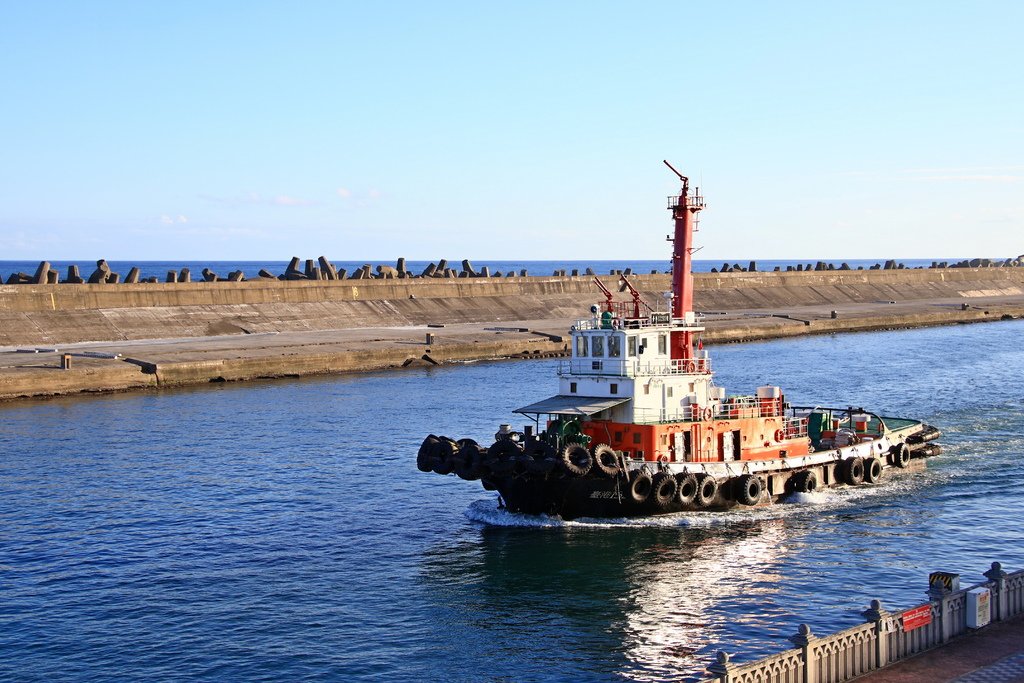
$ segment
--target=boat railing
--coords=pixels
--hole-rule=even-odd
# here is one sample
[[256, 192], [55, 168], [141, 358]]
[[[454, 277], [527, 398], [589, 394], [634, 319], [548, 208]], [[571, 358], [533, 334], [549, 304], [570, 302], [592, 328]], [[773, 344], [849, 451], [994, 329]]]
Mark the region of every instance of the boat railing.
[[796, 416], [783, 416], [778, 409], [778, 401], [773, 399], [759, 399], [755, 397], [735, 397], [737, 400], [712, 406], [702, 406], [698, 404], [688, 404], [672, 410], [652, 408], [635, 408], [633, 412], [635, 423], [655, 423], [697, 421], [717, 419], [732, 419], [770, 417], [784, 417], [782, 428], [786, 439], [804, 437], [808, 436], [808, 421], [806, 417]]
[[703, 314], [697, 313], [693, 314], [693, 320], [689, 322], [683, 319], [673, 319], [669, 313], [661, 312], [654, 312], [647, 316], [638, 318], [627, 315], [613, 317], [607, 320], [603, 320], [599, 317], [579, 319], [573, 322], [573, 330], [631, 330], [663, 327], [661, 328], [702, 327], [705, 318]]
[[754, 396], [732, 396], [722, 401], [719, 406], [718, 414], [725, 419], [750, 418], [757, 417], [775, 417], [782, 415], [782, 407], [778, 398], [761, 398]]
[[807, 418], [799, 417], [786, 417], [783, 429], [787, 439], [803, 437], [808, 437], [807, 424]]
[[677, 409], [671, 410], [652, 408], [633, 409], [633, 421], [638, 424], [650, 424], [693, 421], [699, 418], [697, 406], [691, 405], [685, 405]]
[[578, 357], [570, 360], [560, 361], [558, 369], [559, 375], [605, 375], [629, 377], [642, 376], [661, 376], [695, 374], [702, 374], [711, 372], [710, 358], [701, 358], [685, 360], [677, 359], [669, 359], [649, 361], [638, 358], [590, 357]]
[[860, 436], [873, 437], [880, 437], [886, 434], [890, 429], [899, 428], [894, 424], [902, 421], [898, 418], [884, 418], [876, 414], [858, 407], [837, 408], [817, 406], [813, 407], [805, 406], [791, 406], [794, 415], [807, 418], [812, 413], [817, 413], [825, 415], [826, 419], [821, 425], [821, 430], [824, 435], [831, 435], [842, 429], [848, 429]]
[[[687, 205], [691, 207], [698, 207], [702, 208], [705, 206], [704, 197], [699, 194], [691, 194], [687, 196]], [[679, 206], [681, 197], [679, 195], [667, 196], [667, 209], [674, 209]]]

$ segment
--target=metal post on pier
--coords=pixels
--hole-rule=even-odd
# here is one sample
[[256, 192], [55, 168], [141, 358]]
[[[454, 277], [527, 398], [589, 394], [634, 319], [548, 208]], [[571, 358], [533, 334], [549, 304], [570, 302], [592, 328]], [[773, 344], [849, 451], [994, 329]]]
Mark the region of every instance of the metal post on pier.
[[880, 600], [875, 599], [870, 602], [869, 608], [861, 613], [868, 623], [873, 623], [875, 627], [875, 643], [873, 668], [877, 669], [887, 665], [889, 658], [889, 643], [888, 634], [885, 627], [887, 620], [888, 612], [882, 608]]

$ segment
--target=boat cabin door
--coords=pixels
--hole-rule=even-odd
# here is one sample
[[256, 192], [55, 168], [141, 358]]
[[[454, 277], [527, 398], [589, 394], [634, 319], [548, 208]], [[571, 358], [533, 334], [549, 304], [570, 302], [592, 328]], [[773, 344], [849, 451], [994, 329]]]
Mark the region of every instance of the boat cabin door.
[[673, 452], [673, 461], [677, 462], [688, 461], [692, 461], [691, 452], [691, 434], [689, 430], [675, 432], [673, 435], [673, 442], [672, 446]]
[[726, 431], [721, 433], [721, 452], [723, 461], [733, 461], [737, 459], [737, 451], [739, 443], [739, 431]]

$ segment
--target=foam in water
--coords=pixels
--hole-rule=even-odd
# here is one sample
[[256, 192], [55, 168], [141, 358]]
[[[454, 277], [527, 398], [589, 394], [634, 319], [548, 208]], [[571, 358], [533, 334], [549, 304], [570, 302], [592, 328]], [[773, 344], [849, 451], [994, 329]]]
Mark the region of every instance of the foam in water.
[[838, 511], [855, 507], [863, 507], [874, 500], [912, 495], [912, 490], [919, 487], [920, 483], [908, 477], [895, 475], [878, 485], [824, 489], [811, 493], [792, 493], [775, 504], [754, 508], [738, 507], [728, 511], [698, 512], [684, 512], [635, 518], [580, 518], [568, 521], [555, 516], [515, 513], [498, 508], [494, 500], [479, 500], [471, 503], [464, 513], [470, 521], [498, 527], [571, 528], [575, 527], [590, 528], [654, 527], [706, 528], [744, 521], [762, 521], [806, 514], [820, 515], [822, 511]]

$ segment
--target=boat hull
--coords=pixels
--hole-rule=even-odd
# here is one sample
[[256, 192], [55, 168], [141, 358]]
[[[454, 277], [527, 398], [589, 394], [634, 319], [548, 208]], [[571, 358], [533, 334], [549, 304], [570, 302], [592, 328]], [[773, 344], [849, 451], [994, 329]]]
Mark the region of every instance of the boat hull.
[[933, 442], [940, 432], [927, 424], [919, 423], [874, 439], [801, 456], [767, 460], [740, 460], [699, 463], [676, 463], [632, 461], [620, 457], [614, 468], [593, 466], [583, 474], [549, 460], [536, 460], [522, 453], [501, 461], [487, 460], [487, 451], [469, 439], [458, 443], [442, 437], [428, 436], [420, 450], [419, 469], [480, 481], [485, 489], [498, 492], [500, 506], [514, 513], [558, 516], [566, 520], [580, 518], [626, 518], [699, 511], [726, 511], [734, 508], [770, 505], [791, 494], [812, 492], [818, 489], [881, 483], [895, 472], [924, 469], [924, 458], [940, 453], [942, 448]]

